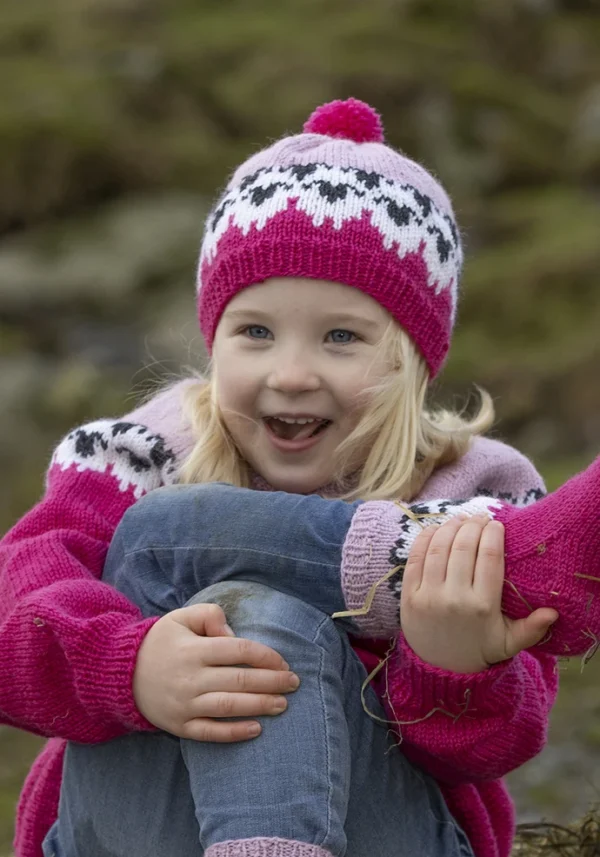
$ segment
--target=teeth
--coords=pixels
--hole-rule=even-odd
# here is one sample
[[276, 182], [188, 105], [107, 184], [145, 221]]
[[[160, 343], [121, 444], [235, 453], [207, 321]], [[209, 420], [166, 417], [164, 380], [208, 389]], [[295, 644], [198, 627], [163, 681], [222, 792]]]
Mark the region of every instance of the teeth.
[[296, 418], [298, 419], [283, 417], [273, 417], [273, 418], [285, 423], [290, 424], [298, 424], [303, 425], [317, 422], [322, 421], [315, 418]]

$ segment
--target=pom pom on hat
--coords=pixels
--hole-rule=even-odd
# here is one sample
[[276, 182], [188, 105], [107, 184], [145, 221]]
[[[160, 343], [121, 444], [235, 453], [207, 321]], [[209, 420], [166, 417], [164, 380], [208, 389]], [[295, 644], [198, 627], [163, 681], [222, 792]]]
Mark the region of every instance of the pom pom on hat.
[[380, 116], [374, 109], [364, 102], [353, 98], [344, 101], [338, 100], [322, 105], [315, 110], [305, 124], [303, 129], [305, 133], [313, 133], [331, 137], [351, 140], [357, 143], [373, 142], [378, 143], [384, 143], [383, 125]]

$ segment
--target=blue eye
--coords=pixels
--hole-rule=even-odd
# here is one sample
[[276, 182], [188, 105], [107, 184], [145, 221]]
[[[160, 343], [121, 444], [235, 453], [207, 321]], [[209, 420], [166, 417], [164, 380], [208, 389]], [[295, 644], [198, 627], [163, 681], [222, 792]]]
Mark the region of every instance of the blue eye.
[[333, 343], [338, 344], [347, 344], [356, 340], [357, 339], [356, 335], [352, 332], [348, 330], [342, 329], [333, 329], [328, 335]]
[[266, 327], [258, 325], [251, 325], [244, 328], [244, 331], [242, 332], [250, 338], [257, 339], [268, 339], [271, 335], [270, 331]]

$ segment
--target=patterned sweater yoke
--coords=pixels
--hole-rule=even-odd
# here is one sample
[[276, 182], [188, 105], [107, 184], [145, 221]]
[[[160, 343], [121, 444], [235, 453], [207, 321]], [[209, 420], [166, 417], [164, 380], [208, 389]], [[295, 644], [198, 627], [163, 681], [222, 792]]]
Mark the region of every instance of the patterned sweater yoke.
[[[143, 619], [138, 608], [100, 579], [104, 560], [115, 529], [128, 508], [147, 492], [176, 481], [177, 468], [193, 448], [193, 436], [182, 420], [182, 394], [192, 381], [181, 381], [121, 419], [98, 420], [71, 431], [56, 448], [49, 467], [44, 497], [0, 541], [0, 721], [50, 738], [28, 776], [19, 802], [15, 843], [16, 857], [42, 857], [41, 843], [57, 814], [63, 753], [67, 740], [89, 743], [103, 742], [135, 730], [154, 730], [134, 705], [132, 679], [139, 646], [156, 618]], [[458, 706], [465, 691], [453, 674], [440, 674], [403, 651], [399, 640], [398, 679], [391, 704], [407, 720], [420, 720], [419, 726], [403, 730], [403, 751], [439, 780], [450, 809], [465, 830], [478, 857], [508, 857], [514, 829], [513, 807], [500, 777], [540, 750], [546, 737], [547, 713], [557, 690], [553, 658], [527, 656], [483, 673], [473, 693], [481, 712], [451, 729], [451, 718], [424, 717], [439, 694]], [[433, 474], [417, 501], [425, 502], [441, 497], [498, 496], [518, 504], [530, 501], [544, 491], [542, 481], [528, 460], [514, 450], [494, 440], [476, 439], [462, 460]], [[369, 669], [381, 654], [381, 641], [357, 638], [355, 649]]]

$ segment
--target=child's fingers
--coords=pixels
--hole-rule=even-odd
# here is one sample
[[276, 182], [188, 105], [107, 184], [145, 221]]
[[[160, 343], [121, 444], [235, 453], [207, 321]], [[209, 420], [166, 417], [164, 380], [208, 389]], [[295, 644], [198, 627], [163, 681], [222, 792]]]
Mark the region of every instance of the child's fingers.
[[463, 519], [459, 517], [454, 517], [437, 529], [429, 544], [423, 567], [422, 584], [427, 584], [434, 588], [440, 586], [446, 579], [448, 564], [454, 540], [463, 523]]
[[256, 721], [247, 721], [225, 722], [207, 718], [197, 718], [186, 723], [179, 737], [203, 742], [226, 743], [231, 743], [245, 741], [257, 737], [262, 731], [261, 725]]
[[551, 626], [558, 618], [558, 613], [552, 608], [539, 608], [524, 618], [508, 622], [508, 631], [506, 645], [506, 657], [513, 657], [523, 650], [530, 648], [540, 642], [547, 634]]
[[448, 560], [446, 575], [446, 582], [449, 588], [459, 590], [472, 587], [475, 575], [478, 552], [488, 520], [482, 517], [474, 517], [464, 521], [455, 535]]
[[289, 665], [279, 654], [269, 647], [261, 643], [243, 638], [215, 637], [203, 639], [202, 660], [205, 666], [232, 666], [241, 664], [262, 669], [283, 670], [289, 670]]
[[474, 592], [488, 603], [499, 604], [501, 600], [504, 581], [504, 527], [499, 521], [492, 521], [483, 529], [479, 543], [473, 586]]
[[416, 538], [410, 551], [403, 574], [402, 581], [402, 592], [412, 592], [417, 590], [421, 583], [424, 564], [429, 545], [439, 526], [432, 525], [423, 529]]
[[199, 718], [208, 717], [226, 718], [233, 717], [246, 717], [273, 716], [281, 713], [286, 709], [288, 704], [286, 698], [282, 696], [263, 694], [235, 693], [226, 693], [217, 692], [203, 694], [195, 699], [191, 707], [192, 713]]
[[215, 604], [208, 604], [204, 606], [210, 608], [216, 608], [214, 612], [207, 617], [205, 625], [205, 636], [235, 636], [234, 632], [227, 623], [226, 617], [224, 612], [220, 606]]
[[199, 603], [180, 608], [170, 613], [171, 618], [186, 627], [199, 636], [233, 636], [233, 633], [227, 624], [225, 613], [219, 605], [210, 603]]
[[299, 685], [299, 679], [293, 672], [263, 669], [246, 669], [242, 667], [213, 667], [204, 671], [196, 689], [197, 694], [204, 694], [218, 691], [232, 693], [243, 693], [276, 694], [293, 692]]

